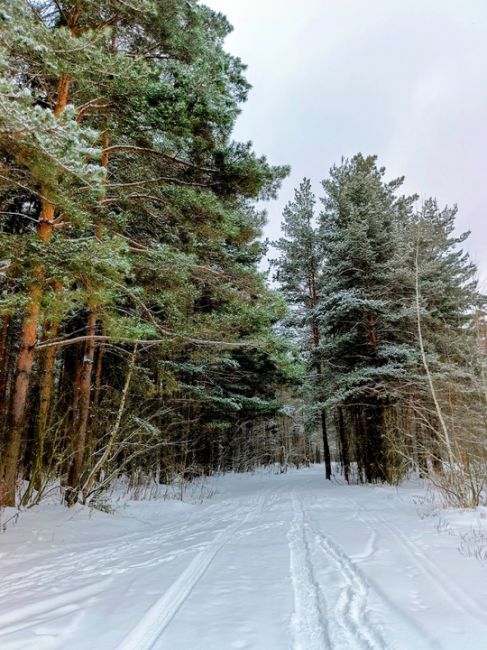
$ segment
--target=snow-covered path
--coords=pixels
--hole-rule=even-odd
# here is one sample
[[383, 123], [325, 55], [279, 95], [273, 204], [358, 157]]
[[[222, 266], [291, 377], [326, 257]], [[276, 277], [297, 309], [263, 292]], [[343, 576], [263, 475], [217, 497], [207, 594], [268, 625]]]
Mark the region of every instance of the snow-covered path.
[[[439, 533], [437, 517], [419, 517], [413, 498], [420, 490], [419, 486], [399, 488], [332, 485], [325, 482], [320, 467], [280, 475], [266, 474], [228, 476], [215, 479], [216, 496], [199, 505], [159, 501], [132, 503], [112, 515], [45, 506], [24, 514], [18, 524], [0, 536], [0, 649], [5, 650], [228, 650], [237, 649], [282, 650], [416, 650], [427, 649], [482, 650], [487, 648], [487, 568], [474, 559], [460, 556], [454, 527]], [[455, 526], [468, 530], [475, 515], [460, 512], [454, 519]]]

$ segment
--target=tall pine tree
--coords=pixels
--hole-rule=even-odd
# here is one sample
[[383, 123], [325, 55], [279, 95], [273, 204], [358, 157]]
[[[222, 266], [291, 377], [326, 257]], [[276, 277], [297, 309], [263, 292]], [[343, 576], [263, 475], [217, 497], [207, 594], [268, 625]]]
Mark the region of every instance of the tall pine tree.
[[274, 262], [277, 269], [275, 278], [279, 283], [283, 295], [291, 306], [290, 318], [289, 322], [297, 335], [306, 358], [312, 386], [314, 413], [318, 412], [322, 432], [326, 478], [330, 480], [332, 473], [330, 451], [327, 428], [327, 416], [324, 400], [325, 392], [322, 363], [320, 356], [321, 335], [318, 320], [318, 286], [323, 264], [323, 252], [314, 214], [315, 200], [309, 179], [304, 179], [296, 190], [294, 200], [288, 203], [283, 212], [282, 230], [285, 235], [274, 244], [281, 256]]

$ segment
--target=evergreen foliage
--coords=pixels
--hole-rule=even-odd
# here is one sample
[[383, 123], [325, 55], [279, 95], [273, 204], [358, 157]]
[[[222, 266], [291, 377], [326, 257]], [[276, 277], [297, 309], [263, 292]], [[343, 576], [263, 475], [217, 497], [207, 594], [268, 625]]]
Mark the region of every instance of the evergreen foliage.
[[[67, 502], [74, 503], [86, 489], [94, 466], [109, 474], [125, 471], [169, 476], [193, 464], [199, 472], [233, 465], [228, 443], [246, 421], [267, 421], [280, 410], [276, 387], [293, 374], [291, 357], [272, 329], [285, 307], [266, 287], [257, 266], [264, 249], [259, 241], [264, 219], [252, 202], [274, 196], [288, 168], [273, 167], [248, 144], [231, 141], [232, 128], [249, 88], [241, 61], [225, 52], [223, 42], [231, 28], [224, 16], [193, 0], [123, 3], [113, 0], [5, 1], [0, 16], [1, 43], [0, 188], [0, 258], [4, 260], [1, 313], [4, 331], [1, 369], [3, 451], [1, 469], [4, 502], [14, 504], [17, 476], [30, 480], [24, 503], [41, 492], [48, 479], [58, 476], [67, 486]], [[124, 411], [115, 435], [109, 423]]]
[[331, 461], [327, 430], [327, 417], [325, 405], [325, 387], [322, 363], [319, 352], [321, 343], [319, 320], [318, 284], [322, 268], [322, 243], [316, 223], [314, 211], [315, 200], [309, 179], [304, 179], [295, 193], [294, 199], [284, 208], [282, 228], [284, 236], [275, 243], [276, 248], [280, 253], [280, 257], [273, 262], [276, 269], [275, 279], [279, 282], [283, 294], [290, 306], [290, 313], [287, 324], [300, 345], [307, 368], [309, 379], [304, 390], [310, 394], [307, 401], [312, 403], [307, 410], [307, 430], [319, 421], [322, 433], [326, 478], [331, 479]]
[[[276, 245], [282, 256], [276, 261], [281, 292], [290, 303], [289, 336], [294, 339], [299, 331], [302, 354], [310, 367], [319, 368], [321, 390], [316, 392], [316, 376], [304, 385], [310, 407], [333, 415], [333, 451], [340, 458], [347, 481], [353, 464], [361, 481], [398, 481], [415, 466], [423, 473], [436, 473], [437, 479], [463, 503], [477, 503], [483, 488], [487, 453], [485, 409], [485, 358], [477, 352], [482, 347], [483, 303], [475, 281], [476, 268], [461, 247], [468, 234], [454, 235], [456, 207], [440, 210], [435, 200], [428, 199], [417, 211], [417, 197], [398, 194], [403, 180], [385, 181], [385, 169], [378, 167], [376, 158], [359, 154], [332, 167], [323, 187], [322, 209], [315, 224], [313, 210], [315, 200], [308, 180], [304, 180], [296, 192], [296, 200], [283, 210], [284, 237]], [[317, 290], [312, 297], [310, 276]]]
[[440, 209], [433, 198], [423, 202], [400, 194], [402, 179], [389, 181], [374, 156], [357, 155], [333, 167], [324, 183], [319, 213], [309, 180], [304, 179], [283, 214], [283, 237], [275, 243], [279, 256], [273, 263], [281, 292], [271, 291], [258, 267], [267, 247], [261, 240], [265, 217], [256, 202], [274, 198], [289, 168], [271, 165], [246, 142], [233, 142], [232, 130], [249, 90], [244, 63], [224, 50], [224, 41], [231, 29], [227, 19], [196, 0], [2, 0], [0, 20], [0, 506], [36, 503], [52, 480], [60, 482], [67, 503], [87, 502], [122, 472], [133, 481], [164, 480], [217, 471], [250, 469], [260, 462], [307, 462], [318, 454], [309, 432], [320, 430], [327, 478], [332, 476], [332, 459], [341, 462], [346, 480], [397, 482], [412, 469], [428, 473], [463, 504], [479, 501], [485, 481], [487, 406], [485, 300], [476, 287], [475, 268], [461, 247], [467, 235], [455, 235], [456, 207]]

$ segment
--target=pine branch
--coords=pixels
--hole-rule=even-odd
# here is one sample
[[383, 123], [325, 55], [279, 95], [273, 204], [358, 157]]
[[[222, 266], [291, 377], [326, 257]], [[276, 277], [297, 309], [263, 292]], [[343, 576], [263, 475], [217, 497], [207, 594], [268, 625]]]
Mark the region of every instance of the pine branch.
[[166, 153], [155, 149], [130, 145], [113, 145], [103, 150], [103, 153], [125, 152], [146, 154], [161, 157], [169, 161], [181, 166], [209, 173], [218, 173], [218, 169], [199, 166]]
[[[123, 183], [114, 183], [105, 185], [108, 188], [119, 188], [142, 187], [148, 185], [173, 184], [190, 187], [209, 188], [209, 184], [186, 181], [172, 177], [157, 177], [159, 178]], [[82, 189], [88, 189], [87, 187]]]
[[253, 348], [258, 347], [256, 343], [244, 342], [230, 342], [217, 340], [193, 338], [168, 331], [165, 339], [137, 339], [126, 337], [114, 337], [107, 335], [85, 335], [72, 338], [41, 342], [34, 346], [34, 350], [40, 350], [52, 347], [64, 347], [86, 341], [93, 340], [96, 342], [108, 343], [114, 340], [116, 341], [140, 345], [148, 345], [153, 346], [167, 343], [168, 339], [177, 340], [196, 345], [209, 346], [217, 346], [228, 349]]

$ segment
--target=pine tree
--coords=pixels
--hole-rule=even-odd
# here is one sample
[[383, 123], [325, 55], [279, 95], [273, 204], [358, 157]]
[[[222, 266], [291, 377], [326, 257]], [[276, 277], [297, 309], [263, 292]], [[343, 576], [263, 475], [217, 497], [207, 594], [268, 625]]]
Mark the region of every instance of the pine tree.
[[[479, 295], [474, 277], [477, 270], [461, 247], [468, 234], [454, 235], [456, 208], [440, 210], [435, 200], [429, 199], [416, 211], [417, 196], [399, 196], [402, 179], [385, 182], [385, 169], [377, 166], [376, 157], [358, 155], [331, 168], [329, 178], [322, 183], [325, 191], [318, 229], [312, 227], [313, 199], [308, 182], [303, 183], [284, 215], [285, 237], [277, 244], [283, 253], [278, 262], [278, 279], [291, 308], [293, 328], [302, 328], [310, 320], [319, 332], [313, 358], [321, 364], [323, 400], [334, 421], [345, 476], [348, 481], [352, 462], [357, 464], [360, 481], [400, 481], [412, 468], [431, 475], [462, 505], [478, 503], [485, 466], [485, 360], [478, 354], [482, 346], [482, 307], [486, 299]], [[310, 267], [316, 269], [314, 302], [308, 280]], [[309, 354], [309, 341], [301, 339], [302, 350]]]
[[422, 365], [427, 377], [428, 391], [416, 407], [423, 410], [423, 418], [432, 423], [429, 446], [435, 465], [444, 473], [452, 491], [458, 496], [459, 502], [474, 504], [478, 502], [485, 452], [482, 439], [485, 434], [485, 422], [482, 413], [481, 382], [482, 360], [476, 351], [475, 322], [477, 307], [483, 300], [479, 294], [475, 277], [477, 269], [460, 246], [470, 234], [454, 235], [457, 207], [440, 209], [434, 199], [428, 199], [415, 216], [413, 230], [415, 238], [415, 270], [418, 337], [422, 355]]
[[383, 179], [385, 170], [376, 166], [376, 157], [364, 157], [360, 154], [330, 169], [330, 178], [322, 182], [325, 193], [320, 221], [321, 234], [325, 264], [320, 280], [320, 298], [319, 321], [323, 333], [322, 356], [330, 405], [336, 409], [337, 430], [345, 466], [351, 453], [356, 457], [361, 476], [368, 481], [383, 480], [387, 477], [385, 435], [385, 416], [391, 400], [388, 384], [402, 370], [391, 356], [391, 347], [396, 344], [396, 324], [393, 312], [393, 301], [389, 293], [390, 270], [394, 254], [393, 226], [398, 205], [395, 192], [401, 183], [401, 178], [388, 184]]
[[[173, 427], [184, 409], [176, 392], [192, 391], [179, 371], [163, 370], [167, 386], [161, 384], [161, 365], [170, 360], [190, 364], [207, 349], [208, 368], [224, 359], [247, 338], [252, 346], [267, 348], [270, 366], [274, 344], [269, 329], [282, 310], [257, 273], [262, 217], [252, 206], [254, 199], [273, 197], [288, 168], [272, 167], [247, 144], [231, 141], [231, 130], [248, 90], [242, 62], [226, 53], [222, 42], [231, 29], [225, 17], [194, 1], [123, 3], [114, 0], [46, 2], [6, 1], [0, 15], [2, 80], [0, 152], [5, 168], [0, 187], [3, 210], [9, 216], [3, 223], [0, 242], [2, 259], [10, 260], [4, 279], [2, 360], [6, 382], [3, 392], [11, 405], [5, 434], [1, 476], [12, 505], [18, 468], [32, 481], [26, 499], [52, 464], [70, 488], [67, 494], [70, 504], [76, 500], [104, 433], [93, 428], [106, 426], [93, 404], [115, 411], [135, 407], [130, 393], [137, 393], [137, 382], [132, 378], [126, 395], [124, 375], [136, 376], [154, 398], [151, 406], [159, 413], [170, 402], [171, 420], [160, 418], [160, 428]], [[112, 464], [125, 468], [131, 457], [118, 452]], [[193, 403], [203, 403], [212, 394], [208, 384]], [[120, 355], [131, 359], [138, 344], [135, 367], [121, 361]], [[39, 417], [27, 405], [38, 405]]]
[[330, 480], [332, 474], [329, 441], [328, 441], [326, 408], [323, 404], [324, 394], [322, 362], [319, 357], [320, 335], [317, 312], [318, 302], [318, 282], [322, 267], [322, 253], [314, 215], [315, 197], [312, 192], [310, 179], [304, 179], [296, 190], [294, 199], [284, 209], [282, 227], [285, 236], [274, 243], [281, 255], [275, 262], [277, 269], [276, 278], [280, 285], [282, 293], [291, 306], [291, 321], [307, 357], [308, 368], [314, 375], [314, 396], [318, 403], [322, 432], [326, 478]]

